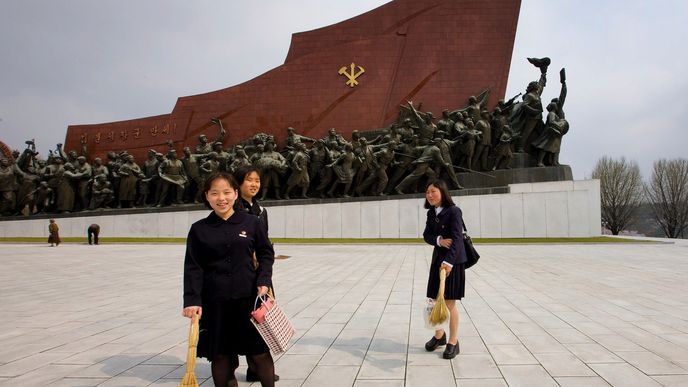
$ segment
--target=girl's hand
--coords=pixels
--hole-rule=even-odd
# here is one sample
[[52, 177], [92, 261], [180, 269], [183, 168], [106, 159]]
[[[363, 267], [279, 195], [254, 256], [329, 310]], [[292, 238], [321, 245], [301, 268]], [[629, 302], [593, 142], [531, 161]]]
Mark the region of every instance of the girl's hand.
[[448, 277], [452, 269], [452, 267], [445, 264], [442, 264], [441, 269], [442, 267], [445, 271], [447, 277]]
[[198, 314], [199, 319], [200, 318], [202, 314], [202, 308], [199, 306], [190, 306], [183, 309], [182, 314], [184, 317], [191, 318], [196, 314]]
[[268, 292], [268, 287], [266, 286], [258, 286], [257, 288], [258, 290], [258, 294], [256, 295], [261, 296], [266, 295]]
[[444, 238], [440, 237], [440, 241], [439, 242], [440, 246], [441, 246], [448, 249], [450, 248], [453, 242], [453, 240], [449, 238]]

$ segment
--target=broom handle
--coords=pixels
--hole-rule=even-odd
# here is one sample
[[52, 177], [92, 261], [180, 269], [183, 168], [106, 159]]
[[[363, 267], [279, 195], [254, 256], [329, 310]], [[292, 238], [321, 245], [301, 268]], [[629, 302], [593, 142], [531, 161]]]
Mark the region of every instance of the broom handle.
[[441, 267], [440, 270], [440, 282], [438, 292], [440, 294], [444, 294], [445, 287], [446, 271], [444, 267]]
[[196, 312], [192, 317], [191, 322], [189, 333], [188, 345], [187, 356], [187, 372], [194, 371], [189, 369], [194, 360], [196, 356], [196, 349], [198, 342], [198, 335], [199, 327], [198, 329], [199, 316]]

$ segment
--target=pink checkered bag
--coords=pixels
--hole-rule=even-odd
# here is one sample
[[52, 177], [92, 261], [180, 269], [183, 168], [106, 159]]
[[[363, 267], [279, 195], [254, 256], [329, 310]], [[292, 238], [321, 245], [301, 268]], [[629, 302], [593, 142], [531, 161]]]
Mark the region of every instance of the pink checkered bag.
[[[274, 354], [279, 354], [285, 351], [289, 341], [295, 333], [295, 329], [285, 314], [273, 298], [264, 296], [258, 296], [256, 301], [252, 315], [251, 321], [267, 345]], [[262, 305], [256, 309], [259, 299]], [[257, 320], [263, 320], [259, 323]]]

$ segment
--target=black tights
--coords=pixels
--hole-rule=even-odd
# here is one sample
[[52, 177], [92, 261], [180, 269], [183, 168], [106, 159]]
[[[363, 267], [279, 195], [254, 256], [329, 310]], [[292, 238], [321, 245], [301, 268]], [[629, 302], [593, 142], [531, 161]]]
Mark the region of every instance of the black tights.
[[[216, 387], [229, 387], [238, 385], [234, 373], [239, 364], [238, 356], [234, 355], [218, 355], [211, 361], [211, 370], [214, 383]], [[274, 363], [270, 352], [266, 352], [258, 355], [248, 355], [247, 359], [250, 357], [254, 372], [258, 375], [262, 387], [274, 387]]]
[[[217, 355], [211, 362], [211, 370], [214, 383], [216, 387], [226, 387], [236, 385], [236, 377], [234, 376], [234, 372], [239, 364], [237, 355]], [[229, 384], [231, 380], [234, 384]]]

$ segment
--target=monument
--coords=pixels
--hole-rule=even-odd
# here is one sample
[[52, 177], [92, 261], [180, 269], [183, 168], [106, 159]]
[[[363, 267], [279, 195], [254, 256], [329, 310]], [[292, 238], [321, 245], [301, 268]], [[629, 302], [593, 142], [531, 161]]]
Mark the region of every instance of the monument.
[[[570, 128], [563, 109], [567, 92], [565, 70], [560, 69], [560, 94], [547, 105], [546, 119], [541, 97], [546, 85], [551, 58], [527, 58], [539, 72], [539, 78], [527, 85], [521, 101], [497, 98], [504, 96], [520, 3], [511, 1], [419, 1], [397, 0], [361, 15], [328, 27], [295, 35], [284, 64], [248, 82], [221, 90], [180, 98], [170, 114], [111, 123], [69, 126], [65, 146], [58, 144], [45, 161], [37, 156], [34, 140], [27, 141], [27, 149], [4, 156], [0, 173], [3, 183], [2, 215], [42, 211], [62, 213], [105, 208], [158, 207], [197, 202], [204, 178], [215, 171], [232, 171], [243, 165], [252, 164], [262, 171], [262, 199], [291, 199], [295, 187], [300, 199], [414, 194], [421, 191], [426, 181], [442, 176], [454, 189], [489, 188], [484, 193], [504, 192], [508, 184], [573, 180], [569, 166], [559, 166], [558, 157], [562, 138]], [[442, 111], [438, 120], [432, 112]], [[135, 160], [145, 160], [140, 167]]]
[[[262, 172], [261, 196], [272, 209], [271, 234], [276, 237], [415, 238], [422, 232], [418, 202], [427, 181], [438, 176], [445, 180], [460, 198], [466, 221], [475, 236], [494, 237], [599, 236], [599, 181], [573, 181], [570, 167], [559, 164], [559, 150], [570, 125], [564, 113], [567, 90], [565, 69], [557, 67], [560, 77], [552, 76], [556, 58], [540, 57], [526, 58], [533, 66], [533, 79], [517, 96], [504, 96], [521, 1], [503, 0], [395, 0], [367, 13], [330, 26], [294, 35], [284, 64], [242, 84], [193, 96], [180, 97], [170, 113], [118, 122], [69, 126], [65, 142], [41, 158], [35, 151], [35, 141], [29, 140], [23, 152], [2, 149], [0, 212], [4, 215], [32, 215], [36, 220], [13, 218], [33, 228], [44, 228], [39, 219], [58, 213], [72, 230], [97, 221], [119, 236], [185, 236], [189, 220], [205, 214], [199, 204], [204, 178], [215, 171], [232, 171], [251, 163]], [[18, 229], [0, 221], [0, 235], [15, 235]], [[549, 103], [544, 98], [544, 90], [559, 92]]]
[[397, 119], [399, 108], [410, 100], [422, 103], [423, 110], [437, 113], [454, 106], [462, 106], [468, 97], [487, 88], [491, 90], [486, 106], [494, 106], [505, 93], [520, 6], [519, 0], [396, 0], [363, 14], [327, 27], [294, 34], [284, 64], [241, 84], [197, 95], [180, 97], [171, 112], [155, 116], [108, 123], [71, 125], [67, 132], [64, 149], [79, 149], [84, 141], [88, 147], [90, 157], [105, 157], [109, 151], [119, 152], [125, 149], [138, 160], [145, 160], [150, 148], [167, 154], [166, 141], [170, 140], [179, 155], [184, 146], [196, 147], [199, 135], [216, 137], [218, 122], [228, 131], [222, 141], [225, 147], [232, 146], [260, 132], [273, 135], [280, 150], [286, 139], [286, 127], [294, 127], [298, 133], [313, 138], [322, 138], [331, 127], [348, 139], [354, 130], [363, 131], [387, 127]]

